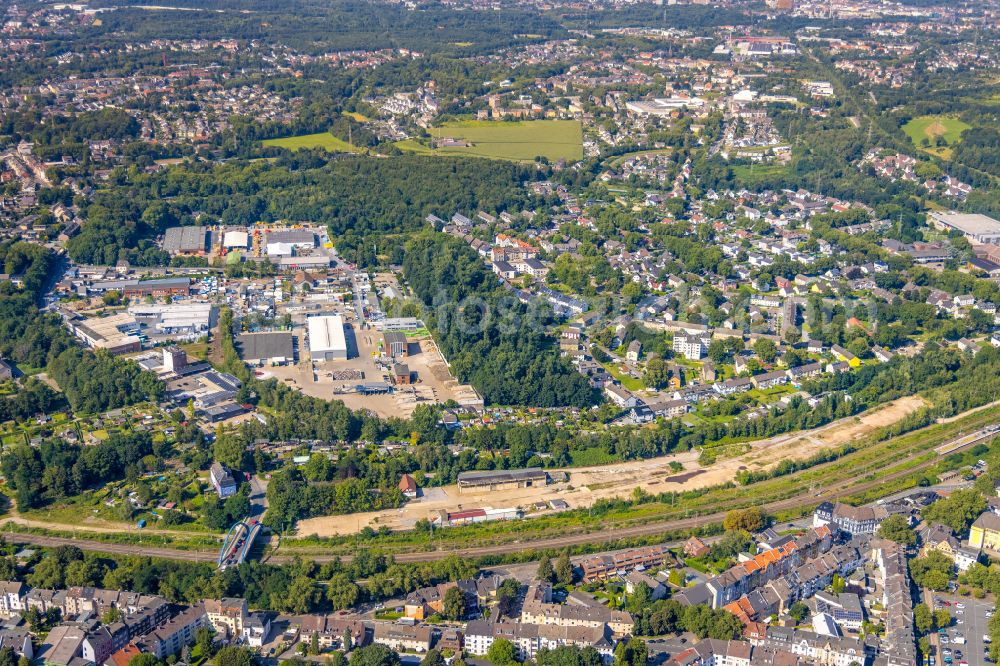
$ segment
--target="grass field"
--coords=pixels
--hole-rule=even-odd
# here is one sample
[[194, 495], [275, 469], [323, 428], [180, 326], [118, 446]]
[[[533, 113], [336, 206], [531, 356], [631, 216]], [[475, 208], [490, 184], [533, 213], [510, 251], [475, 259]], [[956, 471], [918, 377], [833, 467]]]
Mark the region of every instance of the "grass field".
[[771, 164], [736, 165], [732, 167], [733, 174], [740, 182], [750, 184], [763, 182], [773, 177], [785, 176], [788, 172], [788, 165], [773, 163]]
[[271, 146], [293, 150], [321, 148], [330, 152], [360, 152], [360, 149], [326, 132], [320, 133], [266, 140], [261, 143], [266, 146]]
[[513, 122], [473, 121], [450, 122], [431, 130], [432, 136], [437, 139], [444, 138], [460, 139], [473, 144], [468, 147], [451, 147], [431, 150], [412, 142], [401, 142], [396, 145], [401, 149], [438, 154], [471, 155], [517, 161], [532, 161], [538, 156], [543, 156], [552, 161], [562, 160], [575, 161], [582, 159], [582, 126], [577, 120], [541, 120]]
[[[970, 128], [968, 124], [956, 118], [943, 115], [930, 115], [913, 118], [901, 128], [910, 138], [914, 145], [927, 152], [946, 159], [950, 158], [951, 152], [948, 147], [935, 147], [934, 143], [938, 136], [943, 138], [947, 145], [951, 146], [959, 142], [963, 131]], [[927, 148], [922, 146], [922, 141], [926, 138], [931, 143], [931, 147]]]

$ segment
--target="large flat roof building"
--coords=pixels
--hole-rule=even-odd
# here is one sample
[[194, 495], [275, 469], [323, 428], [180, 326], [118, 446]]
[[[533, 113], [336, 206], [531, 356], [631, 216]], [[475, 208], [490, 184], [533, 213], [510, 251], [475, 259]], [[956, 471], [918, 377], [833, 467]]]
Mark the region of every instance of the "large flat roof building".
[[272, 231], [267, 234], [266, 240], [267, 244], [278, 243], [284, 243], [299, 247], [316, 247], [316, 235], [313, 231], [306, 229], [286, 229]]
[[265, 333], [251, 333], [240, 335], [236, 341], [236, 347], [242, 360], [252, 364], [273, 364], [281, 365], [294, 362], [294, 340], [292, 334], [288, 332], [267, 332]]
[[644, 100], [630, 101], [626, 103], [627, 110], [637, 115], [668, 116], [679, 110], [689, 108], [700, 108], [705, 105], [705, 100], [698, 97], [670, 97], [668, 98], [658, 98], [651, 100]]
[[204, 254], [207, 250], [208, 231], [205, 227], [197, 226], [188, 226], [184, 227], [171, 227], [165, 230], [163, 245], [163, 249], [171, 255], [182, 254]]
[[228, 249], [247, 249], [249, 246], [249, 234], [245, 231], [226, 231], [223, 237], [223, 246]]
[[83, 320], [76, 320], [68, 322], [71, 332], [93, 349], [104, 349], [113, 354], [123, 354], [141, 350], [141, 340], [137, 335], [139, 331], [139, 326], [134, 317], [128, 313], [119, 313], [105, 317], [95, 317]]
[[961, 213], [950, 211], [948, 212], [929, 212], [928, 216], [938, 228], [946, 230], [957, 230], [969, 238], [981, 243], [993, 243], [1000, 242], [1000, 221], [985, 215]]
[[213, 318], [213, 305], [209, 303], [191, 303], [151, 304], [137, 303], [130, 306], [128, 310], [144, 327], [153, 329], [154, 334], [193, 337], [207, 333], [211, 326]]
[[346, 360], [348, 356], [344, 326], [342, 316], [338, 315], [332, 315], [316, 316], [308, 318], [309, 352], [313, 361]]
[[471, 471], [463, 472], [458, 475], [458, 486], [460, 492], [488, 491], [525, 487], [543, 486], [547, 484], [548, 477], [544, 469], [537, 468], [528, 468], [524, 469], [487, 471]]

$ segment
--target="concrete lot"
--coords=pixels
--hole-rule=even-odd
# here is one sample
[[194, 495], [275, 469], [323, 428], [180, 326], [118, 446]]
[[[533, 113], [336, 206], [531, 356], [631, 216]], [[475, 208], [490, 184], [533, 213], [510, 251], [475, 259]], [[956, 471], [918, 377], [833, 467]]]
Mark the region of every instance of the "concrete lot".
[[[452, 399], [459, 401], [472, 397], [474, 393], [471, 387], [462, 385], [454, 378], [432, 338], [426, 335], [410, 338], [409, 355], [401, 360], [407, 364], [414, 379], [412, 384], [397, 386], [390, 395], [366, 395], [355, 392], [355, 386], [364, 383], [382, 382], [391, 383], [389, 370], [379, 366], [376, 361], [381, 354], [380, 345], [383, 334], [375, 329], [360, 327], [349, 321], [354, 318], [347, 314], [346, 319], [349, 359], [314, 363], [308, 357], [307, 344], [300, 344], [300, 360], [298, 364], [264, 369], [264, 376], [273, 376], [292, 387], [319, 398], [341, 400], [352, 409], [367, 409], [384, 418], [395, 417], [408, 418], [419, 403], [442, 403]], [[338, 379], [338, 372], [355, 371], [354, 378]]]
[[[948, 649], [952, 651], [953, 663], [955, 666], [965, 661], [970, 666], [992, 666], [984, 657], [986, 647], [982, 636], [988, 632], [988, 620], [986, 613], [994, 610], [994, 602], [990, 600], [979, 600], [948, 594], [934, 594], [935, 608], [943, 607], [953, 615], [953, 623], [947, 630], [948, 643], [942, 643], [941, 650]], [[960, 645], [953, 642], [958, 635], [964, 636], [966, 643]], [[951, 603], [951, 607], [938, 603], [938, 599]], [[962, 652], [962, 658], [957, 658], [956, 651]], [[955, 604], [961, 604], [965, 608], [960, 608]]]

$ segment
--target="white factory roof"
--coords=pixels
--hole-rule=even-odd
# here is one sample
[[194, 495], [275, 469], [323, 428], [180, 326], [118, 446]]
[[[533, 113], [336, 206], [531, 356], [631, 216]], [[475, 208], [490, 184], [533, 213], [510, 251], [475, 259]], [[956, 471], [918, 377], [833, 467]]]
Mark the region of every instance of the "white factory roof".
[[682, 108], [699, 108], [705, 105], [705, 100], [698, 97], [669, 97], [667, 98], [657, 98], [650, 101], [630, 101], [626, 103], [626, 107], [631, 111], [635, 113], [651, 115], [665, 115]]
[[207, 330], [211, 323], [213, 305], [209, 303], [175, 303], [170, 305], [148, 304], [136, 304], [129, 307], [128, 312], [135, 317], [143, 319], [156, 319], [155, 327], [157, 331], [164, 332], [176, 331], [180, 329]]
[[292, 256], [296, 247], [295, 243], [279, 242], [269, 242], [266, 246], [266, 252], [268, 256]]
[[224, 236], [223, 245], [227, 248], [247, 248], [249, 245], [249, 233], [242, 231], [227, 231]]
[[308, 325], [309, 349], [311, 353], [330, 351], [342, 351], [346, 353], [347, 348], [342, 315], [312, 316], [307, 319]]
[[971, 235], [994, 234], [1000, 233], [1000, 222], [986, 215], [951, 212], [931, 212], [930, 216], [942, 223]]

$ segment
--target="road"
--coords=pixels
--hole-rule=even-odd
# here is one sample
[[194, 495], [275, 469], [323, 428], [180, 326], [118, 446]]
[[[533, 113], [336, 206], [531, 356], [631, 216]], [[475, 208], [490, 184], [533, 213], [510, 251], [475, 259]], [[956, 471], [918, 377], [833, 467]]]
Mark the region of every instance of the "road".
[[[397, 562], [418, 562], [433, 561], [456, 555], [463, 557], [479, 557], [511, 554], [542, 549], [557, 549], [606, 541], [658, 535], [670, 530], [688, 530], [720, 523], [727, 512], [721, 511], [715, 513], [685, 518], [656, 521], [628, 527], [616, 528], [611, 535], [606, 531], [589, 531], [530, 541], [463, 548], [393, 554]], [[93, 540], [30, 534], [8, 533], [7, 541], [50, 547], [72, 545], [85, 550], [125, 555], [137, 555], [197, 562], [215, 561], [218, 552], [177, 550], [167, 547], [163, 547], [108, 543]], [[937, 464], [937, 457], [911, 467], [867, 481], [851, 479], [831, 485], [818, 492], [808, 489], [782, 500], [765, 503], [760, 508], [769, 514], [835, 500], [847, 495], [863, 492]], [[318, 562], [326, 562], [335, 559], [350, 561], [351, 555], [299, 553]], [[272, 563], [290, 562], [295, 555], [275, 555], [267, 560]], [[895, 464], [903, 464], [924, 455], [927, 451], [920, 451], [899, 460]], [[822, 464], [811, 469], [823, 468]]]

